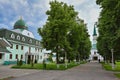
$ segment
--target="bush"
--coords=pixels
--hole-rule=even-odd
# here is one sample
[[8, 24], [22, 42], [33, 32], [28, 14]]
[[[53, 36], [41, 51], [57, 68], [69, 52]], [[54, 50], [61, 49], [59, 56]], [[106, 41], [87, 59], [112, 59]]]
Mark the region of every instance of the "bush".
[[22, 58], [19, 62], [19, 66], [21, 66], [23, 63]]

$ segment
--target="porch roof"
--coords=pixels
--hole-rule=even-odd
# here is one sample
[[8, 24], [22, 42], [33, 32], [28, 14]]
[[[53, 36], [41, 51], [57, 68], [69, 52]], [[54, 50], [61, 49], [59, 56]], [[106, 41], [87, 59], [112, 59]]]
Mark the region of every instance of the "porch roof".
[[4, 38], [0, 38], [0, 46], [3, 47], [10, 47], [12, 45]]
[[10, 51], [5, 48], [0, 47], [0, 53], [12, 53]]

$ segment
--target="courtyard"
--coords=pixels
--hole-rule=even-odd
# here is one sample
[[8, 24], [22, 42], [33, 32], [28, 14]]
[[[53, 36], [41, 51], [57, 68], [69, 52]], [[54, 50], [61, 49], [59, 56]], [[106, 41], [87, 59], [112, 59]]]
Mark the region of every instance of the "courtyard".
[[8, 79], [9, 80], [119, 80], [114, 74], [114, 73], [109, 71], [105, 71], [99, 63], [94, 61], [94, 63], [92, 60], [92, 62], [80, 65], [76, 67], [66, 70], [62, 71], [64, 70], [60, 71], [62, 70], [34, 70], [26, 69], [28, 70], [24, 69], [10, 69], [11, 66], [0, 66], [0, 77], [1, 79], [7, 77], [13, 77]]

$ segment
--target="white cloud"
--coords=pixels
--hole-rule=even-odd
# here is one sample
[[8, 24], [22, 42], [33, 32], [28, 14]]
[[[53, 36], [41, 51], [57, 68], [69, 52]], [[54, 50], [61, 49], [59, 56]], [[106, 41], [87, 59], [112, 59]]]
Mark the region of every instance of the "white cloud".
[[4, 24], [0, 24], [0, 28], [4, 28], [7, 29], [10, 28], [8, 26]]
[[[8, 25], [13, 26], [17, 19], [18, 21], [19, 17], [19, 16], [23, 16], [23, 18], [27, 23], [28, 26], [37, 27], [35, 28], [41, 27], [45, 24], [47, 17], [48, 16], [44, 13], [49, 9], [49, 6], [50, 8], [49, 1], [54, 1], [52, 0], [0, 0], [0, 11], [3, 11], [1, 12], [0, 13], [1, 15], [2, 13], [3, 21], [2, 26]], [[95, 0], [59, 0], [57, 1], [62, 1], [70, 5], [74, 5], [75, 9], [75, 10], [79, 12], [79, 17], [83, 19], [84, 20], [86, 21], [84, 22], [88, 24], [88, 29], [91, 36], [92, 34], [94, 22], [96, 22], [98, 18], [100, 10], [98, 6], [95, 4]], [[6, 26], [6, 28], [10, 28], [8, 27]], [[4, 24], [6, 25], [3, 25]]]

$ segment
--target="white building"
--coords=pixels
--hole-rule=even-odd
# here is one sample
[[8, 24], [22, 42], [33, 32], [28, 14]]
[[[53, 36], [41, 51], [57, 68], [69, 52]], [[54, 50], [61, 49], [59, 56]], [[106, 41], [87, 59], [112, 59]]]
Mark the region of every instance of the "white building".
[[28, 28], [25, 23], [23, 19], [22, 21], [22, 17], [21, 19], [17, 20], [15, 24], [14, 23], [14, 27], [13, 30], [4, 29], [0, 29], [0, 42], [1, 40], [0, 45], [0, 64], [8, 65], [9, 64], [16, 64], [17, 62], [17, 60], [21, 60], [25, 63], [30, 63], [30, 61], [36, 62], [35, 61], [39, 63], [43, 61], [44, 57], [44, 54], [43, 54], [40, 40], [35, 39], [33, 34], [31, 34], [33, 33], [29, 31]]
[[98, 53], [96, 45], [97, 43], [97, 37], [96, 28], [94, 24], [93, 36], [92, 47], [90, 56], [90, 60], [98, 60], [103, 61], [103, 57]]

